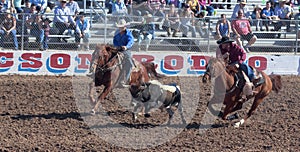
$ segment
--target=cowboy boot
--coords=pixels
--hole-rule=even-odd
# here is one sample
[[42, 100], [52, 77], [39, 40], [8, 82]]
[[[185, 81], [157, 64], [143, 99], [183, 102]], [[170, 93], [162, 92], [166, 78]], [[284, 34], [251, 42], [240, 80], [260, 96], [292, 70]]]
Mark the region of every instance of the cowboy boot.
[[176, 34], [177, 34], [177, 30], [173, 30], [175, 31], [173, 32], [172, 37], [177, 37]]

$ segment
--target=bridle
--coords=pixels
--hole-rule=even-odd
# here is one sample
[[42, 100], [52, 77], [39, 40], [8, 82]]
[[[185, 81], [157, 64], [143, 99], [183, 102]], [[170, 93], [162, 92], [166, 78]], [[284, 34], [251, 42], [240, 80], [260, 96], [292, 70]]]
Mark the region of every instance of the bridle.
[[[105, 61], [104, 55], [99, 56], [99, 59], [97, 63], [97, 70], [98, 70], [102, 73], [103, 73], [107, 72], [112, 71], [118, 66], [122, 65], [122, 63], [119, 53], [118, 53], [112, 57], [107, 60], [109, 61]], [[113, 62], [115, 58], [117, 58], [118, 56], [118, 63], [113, 65], [114, 66], [108, 67], [109, 64]], [[101, 66], [99, 63], [99, 61], [103, 61], [104, 59], [104, 62], [107, 62]]]

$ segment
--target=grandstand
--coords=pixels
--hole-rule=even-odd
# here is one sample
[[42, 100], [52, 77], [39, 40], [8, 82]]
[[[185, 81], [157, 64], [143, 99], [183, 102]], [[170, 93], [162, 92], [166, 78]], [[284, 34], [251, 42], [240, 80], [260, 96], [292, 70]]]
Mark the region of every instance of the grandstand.
[[[163, 50], [176, 51], [174, 50], [197, 52], [209, 52], [214, 51], [217, 45], [216, 44], [213, 35], [215, 32], [215, 26], [220, 14], [226, 14], [227, 18], [230, 18], [234, 8], [235, 2], [232, 3], [231, 9], [216, 9], [216, 13], [215, 16], [207, 17], [203, 19], [200, 27], [205, 34], [201, 36], [198, 32], [196, 38], [191, 38], [191, 34], [187, 37], [181, 37], [182, 34], [179, 30], [178, 37], [167, 37], [166, 32], [161, 27], [162, 22], [154, 22], [157, 24], [156, 33], [155, 32], [156, 38], [152, 40], [148, 51], [159, 51]], [[77, 0], [80, 6], [81, 10], [87, 14], [86, 18], [88, 18], [91, 22], [91, 30], [90, 47], [92, 50], [97, 43], [112, 43], [112, 40], [115, 29], [114, 24], [117, 19], [110, 14], [107, 14], [108, 10], [104, 4], [104, 0], [91, 0], [86, 2]], [[295, 43], [297, 29], [295, 27], [292, 23], [292, 32], [288, 32], [283, 28], [281, 32], [267, 31], [256, 31], [254, 26], [252, 26], [252, 30], [258, 38], [257, 42], [249, 49], [253, 52], [293, 52], [297, 51], [298, 43]], [[52, 41], [50, 39], [49, 46], [50, 50], [62, 49], [75, 50], [75, 40], [74, 36], [66, 35], [51, 35]], [[247, 6], [252, 10], [257, 5], [265, 6], [263, 1], [259, 0], [248, 0]], [[137, 29], [138, 21], [142, 20], [140, 16], [131, 16], [133, 20], [130, 27], [131, 31]], [[64, 37], [68, 43], [58, 43], [54, 40], [58, 37]], [[54, 16], [53, 12], [49, 12], [45, 14], [50, 20]], [[34, 43], [35, 39], [27, 35], [30, 39], [30, 42]], [[132, 50], [136, 52], [138, 46], [135, 44]], [[275, 38], [278, 33], [282, 35], [280, 38]], [[294, 14], [298, 12], [298, 9], [294, 9]], [[142, 45], [140, 50], [144, 50], [144, 46]], [[160, 20], [156, 17], [154, 17], [155, 21]], [[212, 2], [212, 4], [219, 4], [215, 2]], [[169, 9], [167, 5], [165, 9]], [[33, 46], [31, 49], [35, 49]]]

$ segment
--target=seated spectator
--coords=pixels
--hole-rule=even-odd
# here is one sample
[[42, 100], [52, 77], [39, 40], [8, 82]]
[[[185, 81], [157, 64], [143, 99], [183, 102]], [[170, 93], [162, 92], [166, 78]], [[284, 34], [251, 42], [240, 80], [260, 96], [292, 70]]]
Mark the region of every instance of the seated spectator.
[[133, 11], [132, 13], [132, 0], [124, 0], [125, 6], [126, 4], [127, 12], [129, 15], [132, 15]]
[[152, 15], [150, 14], [144, 16], [145, 23], [142, 25], [139, 36], [138, 37], [138, 41], [139, 51], [141, 51], [140, 46], [142, 41], [145, 41], [146, 43], [146, 49], [144, 50], [148, 51], [149, 45], [151, 41], [151, 40], [155, 38], [155, 26], [153, 22], [152, 24]]
[[70, 1], [66, 4], [67, 8], [68, 6], [70, 10], [70, 14], [74, 15], [73, 16], [73, 19], [76, 20], [78, 19], [76, 18], [79, 13], [80, 9], [78, 3], [77, 2], [73, 0], [68, 0]]
[[[275, 31], [279, 31], [280, 30], [282, 26], [286, 25], [286, 29], [288, 33], [289, 32], [291, 31], [290, 26], [291, 19], [292, 13], [292, 8], [288, 5], [286, 5], [286, 0], [279, 0], [279, 6], [275, 8], [275, 15], [279, 17], [280, 18], [280, 22], [279, 20], [278, 22], [274, 24], [274, 29]], [[277, 36], [280, 37], [280, 34]]]
[[216, 32], [215, 39], [218, 40], [225, 36], [230, 37], [231, 29], [231, 25], [230, 21], [226, 19], [226, 15], [225, 14], [221, 14], [221, 19], [219, 20], [218, 21], [216, 25]]
[[262, 20], [263, 18], [262, 23], [266, 28], [266, 31], [269, 31], [269, 25], [272, 24], [272, 20], [275, 18], [277, 18], [277, 16], [275, 16], [275, 14], [274, 10], [271, 6], [271, 2], [266, 2], [266, 7], [264, 7], [261, 14], [261, 16]]
[[30, 0], [30, 2], [31, 4], [35, 4], [37, 12], [40, 13], [42, 13], [43, 14], [47, 8], [47, 0]]
[[[66, 29], [70, 29], [75, 30], [75, 22], [69, 8], [67, 7], [66, 6], [67, 0], [61, 0], [59, 6], [55, 8], [54, 13], [54, 20], [53, 18], [54, 26], [59, 30], [58, 34], [62, 36]], [[65, 42], [67, 41], [63, 39]], [[61, 41], [60, 38], [59, 41]]]
[[156, 16], [160, 18], [158, 21], [162, 21], [165, 16], [164, 12], [163, 11], [165, 7], [166, 2], [164, 1], [166, 0], [147, 0], [148, 11], [154, 16]]
[[300, 39], [300, 25], [299, 27], [300, 23], [300, 7], [298, 13], [294, 16], [295, 24], [296, 31], [298, 32], [297, 34], [298, 42]]
[[43, 25], [44, 35], [43, 48], [44, 50], [48, 50], [49, 49], [48, 44], [49, 40], [50, 28], [50, 23], [52, 22], [49, 18], [45, 18], [44, 20], [43, 18]]
[[12, 7], [11, 5], [11, 7], [15, 9], [17, 13], [22, 13], [23, 11], [21, 7], [22, 0], [11, 0]]
[[0, 47], [4, 47], [4, 40], [7, 40], [9, 37], [13, 39], [14, 46], [14, 50], [18, 50], [18, 43], [16, 33], [16, 18], [12, 15], [10, 10], [7, 10], [5, 16], [4, 20], [1, 21], [0, 28], [1, 26], [0, 33]]
[[77, 49], [81, 49], [80, 42], [81, 39], [83, 39], [83, 46], [86, 51], [89, 51], [89, 46], [90, 30], [90, 25], [89, 20], [85, 18], [84, 13], [80, 13], [79, 15], [79, 19], [76, 20], [76, 28], [75, 41], [77, 45]]
[[31, 5], [30, 0], [24, 0], [24, 6], [26, 6], [21, 9], [23, 9], [23, 13], [29, 13], [30, 11], [30, 9]]
[[168, 37], [172, 36], [171, 35], [172, 29], [173, 31], [172, 37], [176, 37], [176, 35], [179, 30], [180, 24], [179, 15], [175, 8], [175, 6], [176, 5], [172, 4], [170, 5], [170, 9], [168, 13], [166, 13], [165, 19], [163, 25], [163, 30], [164, 28], [167, 32]]
[[207, 12], [207, 16], [212, 16], [214, 11], [214, 9], [211, 5], [210, 7], [211, 0], [208, 0], [208, 3], [206, 3], [206, 0], [198, 0], [200, 5], [200, 11], [206, 11]]
[[45, 50], [43, 49], [44, 35], [43, 22], [41, 16], [37, 14], [35, 14], [30, 17], [32, 18], [30, 18], [26, 21], [28, 26], [27, 27], [29, 30], [30, 28], [30, 35], [34, 36], [35, 38], [36, 36], [36, 41], [38, 44], [39, 50]]
[[128, 13], [127, 8], [124, 2], [124, 0], [116, 0], [112, 5], [112, 15], [127, 15]]
[[258, 27], [260, 27], [260, 31], [263, 31], [262, 26], [261, 15], [262, 9], [260, 5], [256, 5], [251, 15], [251, 17], [253, 21], [253, 23], [256, 27], [256, 31], [258, 31]]
[[[243, 10], [239, 10], [237, 19], [232, 21], [232, 28], [233, 32], [235, 35], [236, 40], [238, 45], [242, 47], [246, 50], [245, 51], [249, 53], [249, 47], [255, 43], [257, 39], [257, 38], [252, 32], [250, 24], [248, 19], [244, 18]], [[248, 42], [244, 47], [242, 45], [241, 39], [249, 41]]]
[[186, 5], [190, 7], [190, 8], [193, 12], [196, 17], [200, 12], [201, 10], [201, 7], [198, 0], [187, 0], [185, 4]]
[[1, 11], [6, 12], [6, 9], [7, 11], [10, 7], [10, 4], [8, 0], [1, 0], [0, 2], [2, 5]]
[[194, 24], [194, 15], [193, 11], [190, 10], [190, 7], [186, 6], [188, 7], [185, 7], [183, 11], [180, 14], [180, 28], [182, 32], [182, 37], [188, 37], [188, 31], [191, 31], [192, 33], [192, 37], [196, 37], [196, 30]]
[[241, 0], [239, 4], [236, 4], [233, 10], [233, 12], [231, 18], [233, 20], [237, 18], [238, 17], [238, 13], [241, 9], [243, 12], [244, 17], [248, 19], [249, 17], [250, 19], [251, 11], [250, 12], [248, 7], [246, 7], [247, 2], [245, 1], [247, 0]]

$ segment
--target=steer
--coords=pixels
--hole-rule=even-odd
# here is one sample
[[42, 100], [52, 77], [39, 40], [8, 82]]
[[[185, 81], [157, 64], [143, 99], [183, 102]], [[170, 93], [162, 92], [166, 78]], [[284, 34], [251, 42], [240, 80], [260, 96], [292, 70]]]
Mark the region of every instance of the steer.
[[158, 108], [158, 106], [161, 111], [165, 108], [169, 115], [169, 117], [168, 123], [169, 125], [172, 118], [174, 113], [172, 109], [171, 110], [172, 106], [177, 107], [175, 108], [179, 110], [183, 124], [187, 123], [186, 122], [183, 116], [183, 113], [181, 99], [181, 94], [179, 86], [178, 87], [175, 83], [164, 85], [160, 83], [160, 82], [156, 80], [152, 80], [147, 83], [137, 86], [138, 85], [130, 85], [130, 90], [132, 97], [132, 101], [131, 103], [134, 108], [133, 113], [133, 120], [137, 120], [137, 110], [142, 107], [144, 107], [145, 111], [144, 116], [146, 117], [150, 117], [149, 111], [153, 108]]

